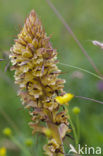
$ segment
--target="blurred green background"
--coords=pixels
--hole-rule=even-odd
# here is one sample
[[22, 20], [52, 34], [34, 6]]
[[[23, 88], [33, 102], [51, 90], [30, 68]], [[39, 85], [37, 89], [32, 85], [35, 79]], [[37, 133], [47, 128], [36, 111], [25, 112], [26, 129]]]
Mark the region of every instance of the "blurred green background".
[[[57, 49], [58, 53], [58, 58], [61, 63], [70, 64], [79, 67], [83, 68], [92, 72], [95, 72], [93, 68], [88, 61], [72, 37], [67, 31], [64, 26], [59, 20], [49, 6], [45, 0], [0, 0], [0, 58], [5, 58], [5, 62], [0, 62], [0, 147], [5, 146], [7, 149], [7, 155], [10, 156], [16, 155], [20, 156], [24, 156], [26, 154], [20, 148], [13, 143], [7, 138], [3, 136], [2, 132], [5, 127], [10, 127], [16, 140], [30, 151], [32, 156], [44, 156], [43, 152], [42, 147], [45, 141], [45, 137], [38, 134], [36, 136], [32, 136], [32, 130], [29, 128], [28, 123], [30, 120], [28, 113], [21, 104], [19, 97], [17, 97], [16, 89], [14, 85], [13, 72], [8, 68], [7, 72], [3, 72], [5, 67], [9, 61], [8, 56], [10, 47], [14, 44], [13, 40], [17, 37], [16, 36], [20, 31], [25, 19], [31, 10], [34, 8], [42, 22], [48, 35], [52, 35], [51, 41], [53, 45], [53, 47]], [[103, 0], [85, 0], [87, 1], [79, 0], [51, 0], [51, 1], [59, 11], [70, 26], [86, 50], [88, 54], [93, 60], [102, 74], [103, 72], [103, 50], [95, 46], [91, 42], [91, 40], [103, 41]], [[79, 143], [83, 146], [83, 145], [94, 146], [92, 147], [101, 146], [103, 150], [103, 105], [77, 98], [79, 99], [73, 99], [70, 103], [69, 110], [74, 124], [76, 125], [77, 117], [72, 112], [72, 108], [76, 106], [80, 107], [79, 123], [80, 137]], [[65, 91], [78, 95], [88, 97], [103, 101], [103, 82], [97, 78], [88, 74], [75, 69], [58, 64], [59, 68], [65, 73], [60, 76], [66, 79]], [[26, 147], [25, 142], [29, 138], [33, 140], [33, 144], [31, 148]], [[69, 146], [69, 142], [70, 138], [66, 138], [65, 149], [68, 150]]]

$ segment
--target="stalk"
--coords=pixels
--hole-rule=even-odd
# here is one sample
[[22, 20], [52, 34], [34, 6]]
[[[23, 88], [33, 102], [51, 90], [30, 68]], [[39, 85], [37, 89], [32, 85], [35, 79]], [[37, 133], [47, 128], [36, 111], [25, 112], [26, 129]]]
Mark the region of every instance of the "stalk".
[[50, 130], [52, 133], [53, 138], [55, 138], [56, 142], [60, 145], [61, 149], [62, 152], [60, 153], [54, 154], [54, 156], [64, 156], [64, 149], [62, 139], [60, 135], [60, 132], [58, 126], [55, 125], [55, 124], [48, 122], [47, 121], [47, 125]]

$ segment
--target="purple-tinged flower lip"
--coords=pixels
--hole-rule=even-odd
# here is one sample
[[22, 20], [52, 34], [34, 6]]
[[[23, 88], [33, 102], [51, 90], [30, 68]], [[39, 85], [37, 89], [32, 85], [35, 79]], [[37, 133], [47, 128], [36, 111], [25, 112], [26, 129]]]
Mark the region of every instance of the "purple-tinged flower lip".
[[103, 91], [103, 81], [100, 81], [97, 83], [97, 87], [99, 91]]

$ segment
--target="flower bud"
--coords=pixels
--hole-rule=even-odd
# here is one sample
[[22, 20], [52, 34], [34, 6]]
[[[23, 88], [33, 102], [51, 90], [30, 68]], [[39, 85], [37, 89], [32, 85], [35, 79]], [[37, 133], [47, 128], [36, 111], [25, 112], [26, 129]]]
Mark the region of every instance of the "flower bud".
[[72, 110], [73, 113], [77, 115], [80, 113], [80, 108], [78, 107], [74, 107]]
[[10, 128], [5, 128], [3, 131], [3, 133], [5, 136], [10, 137], [12, 134], [12, 132]]
[[33, 143], [32, 139], [26, 139], [25, 142], [26, 146], [31, 147]]
[[0, 150], [0, 156], [6, 156], [6, 148], [5, 147], [1, 147]]

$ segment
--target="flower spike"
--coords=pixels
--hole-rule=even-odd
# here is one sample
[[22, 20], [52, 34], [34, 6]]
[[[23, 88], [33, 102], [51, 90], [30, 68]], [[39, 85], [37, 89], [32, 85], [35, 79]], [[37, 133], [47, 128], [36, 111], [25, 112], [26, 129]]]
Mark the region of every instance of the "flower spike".
[[[66, 134], [67, 131], [68, 133], [68, 116], [66, 115], [66, 111], [64, 110], [60, 112], [60, 107], [62, 107], [61, 104], [63, 104], [71, 99], [72, 99], [72, 95], [68, 94], [64, 94], [63, 87], [64, 89], [64, 83], [65, 81], [59, 78], [58, 77], [60, 73], [60, 71], [56, 65], [58, 63], [57, 58], [57, 52], [52, 46], [49, 40], [50, 39], [45, 32], [40, 20], [38, 18], [34, 10], [32, 10], [29, 16], [26, 20], [23, 28], [15, 41], [15, 43], [11, 49], [10, 60], [11, 58], [12, 65], [11, 69], [16, 71], [15, 72], [14, 76], [15, 80], [15, 83], [19, 85], [19, 88], [18, 95], [21, 96], [22, 104], [23, 102], [24, 106], [30, 110], [30, 114], [32, 119], [32, 123], [30, 124], [33, 129], [33, 133], [37, 132], [38, 131], [44, 134], [48, 137], [48, 144], [43, 148], [47, 151], [44, 151], [50, 156], [55, 156], [53, 155], [62, 156], [64, 155], [63, 143], [62, 142], [63, 138]], [[63, 96], [63, 102], [58, 102], [58, 97], [57, 96], [62, 94]], [[47, 126], [43, 127], [41, 126], [41, 122], [45, 122]], [[63, 134], [59, 133], [63, 132]], [[62, 126], [62, 131], [61, 129]]]

